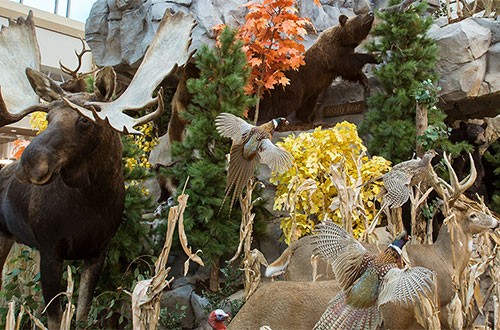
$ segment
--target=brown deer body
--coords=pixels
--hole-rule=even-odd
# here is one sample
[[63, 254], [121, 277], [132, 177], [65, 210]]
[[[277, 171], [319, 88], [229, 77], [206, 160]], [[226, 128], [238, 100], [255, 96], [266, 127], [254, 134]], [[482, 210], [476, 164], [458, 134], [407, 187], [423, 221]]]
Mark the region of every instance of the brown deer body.
[[[86, 321], [93, 293], [99, 277], [110, 241], [122, 221], [125, 192], [122, 168], [122, 146], [119, 132], [136, 132], [133, 127], [147, 122], [163, 111], [162, 92], [158, 92], [158, 97], [152, 99], [152, 94], [164, 78], [189, 59], [190, 34], [194, 24], [190, 15], [166, 13], [140, 67], [128, 88], [119, 98], [111, 102], [114, 93], [116, 76], [112, 68], [104, 68], [95, 73], [94, 93], [70, 92], [38, 70], [40, 59], [31, 12], [27, 19], [20, 18], [15, 22], [10, 20], [9, 28], [3, 28], [0, 34], [0, 55], [3, 51], [10, 68], [0, 78], [1, 91], [0, 96], [0, 127], [17, 121], [31, 112], [39, 110], [47, 112], [48, 128], [34, 139], [25, 150], [20, 160], [4, 168], [0, 173], [0, 272], [14, 240], [40, 250], [40, 265], [43, 294], [46, 304], [54, 298], [47, 309], [49, 329], [59, 329], [61, 310], [58, 295], [61, 290], [62, 265], [64, 260], [84, 259], [79, 291], [76, 316], [78, 323]], [[156, 104], [158, 110], [137, 119], [124, 114], [125, 110], [137, 111]], [[16, 90], [12, 86], [16, 84], [28, 87]], [[42, 98], [47, 103], [38, 103], [38, 97]], [[16, 64], [18, 58], [27, 60]], [[8, 49], [16, 44], [16, 50]], [[16, 100], [17, 93], [23, 96]]]
[[323, 313], [331, 299], [335, 296], [339, 289], [337, 281], [304, 282], [278, 281], [273, 283], [262, 284], [256, 292], [251, 296], [229, 324], [228, 330], [253, 330], [258, 329], [262, 326], [268, 326], [273, 330], [308, 330], [312, 329]]

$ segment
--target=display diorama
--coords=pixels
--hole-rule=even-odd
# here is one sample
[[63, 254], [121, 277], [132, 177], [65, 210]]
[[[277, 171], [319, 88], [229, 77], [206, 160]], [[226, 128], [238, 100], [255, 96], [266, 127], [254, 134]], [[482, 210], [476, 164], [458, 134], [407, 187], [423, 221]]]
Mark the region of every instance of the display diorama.
[[[16, 152], [17, 159], [0, 170], [0, 263], [2, 271], [0, 298], [0, 325], [6, 329], [361, 329], [496, 329], [500, 327], [500, 257], [498, 253], [500, 210], [500, 24], [496, 0], [454, 2], [289, 0], [226, 1], [184, 0], [162, 1], [123, 1], [97, 0], [86, 22], [82, 50], [63, 49], [59, 52], [75, 52], [79, 65], [74, 69], [60, 62], [61, 80], [43, 71], [34, 13], [10, 20], [0, 31], [0, 126], [10, 125], [28, 116], [38, 135]], [[80, 72], [82, 57], [92, 57], [93, 71]]]

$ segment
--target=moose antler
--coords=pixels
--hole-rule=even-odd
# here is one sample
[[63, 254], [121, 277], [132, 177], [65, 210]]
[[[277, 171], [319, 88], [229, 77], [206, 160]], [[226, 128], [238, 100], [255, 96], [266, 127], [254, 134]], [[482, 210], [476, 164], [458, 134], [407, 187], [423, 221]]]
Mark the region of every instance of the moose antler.
[[78, 62], [76, 69], [72, 70], [67, 67], [59, 60], [59, 64], [62, 71], [67, 74], [74, 78], [78, 78], [78, 72], [80, 69], [82, 65], [82, 59], [83, 55], [91, 51], [91, 50], [86, 48], [85, 41], [81, 37], [79, 38], [82, 44], [82, 50], [78, 53], [75, 49], [75, 54], [77, 58]]
[[470, 173], [460, 182], [450, 162], [449, 157], [445, 152], [443, 158], [448, 170], [450, 178], [450, 183], [437, 176], [433, 169], [431, 172], [431, 181], [434, 188], [438, 194], [443, 200], [445, 204], [445, 210], [447, 214], [449, 209], [467, 189], [471, 187], [477, 178], [477, 171], [475, 167], [473, 158], [471, 153], [469, 153], [470, 164]]
[[32, 11], [31, 10], [25, 20], [22, 16], [16, 20], [9, 19], [9, 26], [1, 28], [0, 35], [0, 73], [0, 115], [0, 126], [7, 125], [20, 120], [26, 115], [35, 111], [47, 111], [47, 107], [39, 103], [39, 98], [34, 92], [25, 74], [25, 69], [30, 68], [38, 70], [40, 66], [40, 52], [36, 37]]
[[[191, 32], [195, 24], [191, 15], [180, 13], [172, 15], [167, 11], [162, 20], [154, 38], [145, 55], [144, 59], [127, 89], [118, 99], [110, 103], [98, 102], [90, 102], [86, 104], [92, 111], [77, 105], [66, 99], [67, 104], [78, 111], [83, 115], [93, 120], [103, 120], [108, 122], [110, 126], [121, 132], [139, 134], [133, 127], [144, 123], [161, 112], [161, 105], [158, 101], [159, 97], [152, 98], [153, 92], [166, 76], [187, 62], [192, 54], [189, 50], [191, 39]], [[152, 113], [136, 119], [122, 112], [127, 111], [137, 111], [158, 103], [158, 109]]]

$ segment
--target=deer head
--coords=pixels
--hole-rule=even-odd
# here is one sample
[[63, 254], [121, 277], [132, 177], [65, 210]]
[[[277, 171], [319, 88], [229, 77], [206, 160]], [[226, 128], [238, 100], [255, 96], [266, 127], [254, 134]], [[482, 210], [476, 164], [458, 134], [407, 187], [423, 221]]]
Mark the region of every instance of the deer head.
[[82, 46], [82, 50], [78, 53], [75, 49], [75, 54], [77, 58], [78, 62], [77, 66], [73, 71], [64, 65], [59, 60], [59, 65], [62, 72], [63, 72], [71, 77], [70, 79], [61, 83], [61, 87], [66, 91], [76, 93], [85, 91], [86, 85], [85, 78], [94, 72], [82, 73], [77, 72], [81, 69], [83, 55], [90, 52], [91, 50], [86, 48], [85, 42], [81, 37], [80, 39]]

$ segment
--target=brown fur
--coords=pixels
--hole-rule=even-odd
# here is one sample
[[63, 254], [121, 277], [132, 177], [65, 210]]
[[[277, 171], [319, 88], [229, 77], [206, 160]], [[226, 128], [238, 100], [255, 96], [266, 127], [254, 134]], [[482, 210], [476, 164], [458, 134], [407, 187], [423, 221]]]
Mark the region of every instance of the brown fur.
[[362, 71], [363, 66], [368, 63], [377, 63], [376, 59], [370, 54], [354, 53], [355, 49], [367, 36], [372, 26], [374, 17], [372, 12], [356, 16], [348, 19], [344, 14], [339, 17], [339, 24], [322, 32], [314, 44], [305, 52], [305, 65], [300, 67], [298, 71], [290, 71], [286, 73], [291, 83], [284, 89], [278, 86], [269, 94], [265, 94], [261, 102], [259, 122], [263, 122], [276, 117], [286, 117], [295, 113], [297, 118], [304, 122], [308, 120], [314, 109], [319, 95], [325, 91], [336, 77], [341, 77], [345, 80], [359, 82], [368, 88], [367, 78]]
[[320, 318], [322, 314], [327, 307], [330, 300], [340, 291], [336, 281], [308, 282], [295, 282], [281, 281], [262, 285], [247, 301], [228, 326], [228, 330], [254, 330], [266, 325], [275, 330], [310, 330]]

